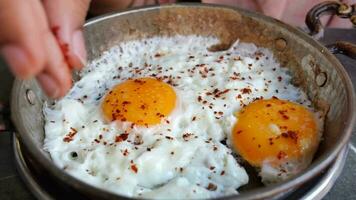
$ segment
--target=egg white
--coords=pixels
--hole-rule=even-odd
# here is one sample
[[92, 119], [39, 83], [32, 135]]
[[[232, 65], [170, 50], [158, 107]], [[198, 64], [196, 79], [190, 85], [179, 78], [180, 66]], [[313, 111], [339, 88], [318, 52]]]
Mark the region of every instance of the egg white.
[[[287, 69], [280, 67], [269, 50], [250, 44], [237, 42], [229, 50], [215, 53], [207, 51], [207, 47], [219, 42], [216, 38], [192, 36], [176, 36], [167, 38], [159, 37], [122, 43], [106, 52], [99, 58], [88, 65], [80, 74], [80, 80], [74, 85], [69, 94], [52, 105], [45, 105], [43, 110], [46, 122], [44, 147], [50, 154], [55, 164], [80, 180], [125, 196], [162, 199], [201, 198], [211, 198], [238, 193], [237, 189], [248, 182], [248, 175], [235, 159], [229, 146], [230, 133], [237, 119], [234, 115], [241, 107], [260, 97], [267, 98], [274, 96], [310, 106], [310, 102], [302, 91], [291, 84]], [[113, 87], [129, 78], [152, 77], [164, 77], [168, 77], [177, 95], [177, 106], [171, 115], [160, 124], [148, 127], [132, 127], [126, 141], [115, 142], [115, 137], [121, 134], [130, 127], [130, 123], [105, 122], [100, 105], [104, 95]], [[68, 143], [63, 140], [73, 129], [77, 132]], [[220, 92], [228, 90], [216, 97], [216, 89]], [[241, 91], [246, 88], [251, 89], [247, 94]], [[223, 145], [221, 141], [227, 140], [227, 145]], [[137, 172], [131, 168], [135, 165]]]

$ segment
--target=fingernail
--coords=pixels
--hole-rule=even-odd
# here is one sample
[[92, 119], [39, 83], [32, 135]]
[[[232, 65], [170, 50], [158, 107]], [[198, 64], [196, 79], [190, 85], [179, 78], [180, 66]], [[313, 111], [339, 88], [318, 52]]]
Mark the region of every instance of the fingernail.
[[41, 74], [37, 76], [37, 80], [38, 80], [42, 88], [48, 96], [48, 97], [53, 98], [57, 98], [59, 95], [59, 89], [58, 85], [52, 77], [45, 73], [41, 73]]
[[73, 47], [73, 51], [76, 57], [79, 59], [83, 66], [86, 64], [87, 54], [86, 55], [85, 43], [83, 33], [81, 30], [78, 30], [73, 33], [72, 43]]
[[29, 70], [25, 68], [28, 66], [29, 60], [28, 56], [25, 51], [21, 48], [15, 45], [4, 45], [0, 50], [0, 52], [3, 57], [9, 66], [14, 75], [22, 79], [24, 79], [29, 78], [28, 71]]

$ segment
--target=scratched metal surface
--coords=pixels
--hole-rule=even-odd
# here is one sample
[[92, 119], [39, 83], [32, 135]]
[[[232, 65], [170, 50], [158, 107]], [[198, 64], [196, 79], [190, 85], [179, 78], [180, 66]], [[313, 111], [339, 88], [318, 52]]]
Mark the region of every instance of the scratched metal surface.
[[[19, 199], [24, 200], [35, 199], [30, 192], [25, 186], [15, 169], [14, 159], [12, 147], [11, 134], [8, 132], [4, 132], [0, 134], [0, 199], [4, 200], [11, 199]], [[356, 186], [356, 168], [353, 166], [356, 165], [356, 130], [354, 130], [349, 147], [350, 148], [347, 160], [345, 166], [341, 175], [334, 186], [324, 199], [328, 200], [337, 199], [356, 199], [356, 194], [355, 190]], [[8, 101], [13, 78], [10, 74], [2, 60], [0, 60], [0, 102], [2, 102], [0, 109], [4, 110], [8, 110], [8, 106], [6, 102]], [[347, 40], [356, 43], [356, 30], [330, 29], [326, 31], [323, 41], [326, 45], [334, 41], [339, 40]], [[350, 75], [353, 83], [356, 89], [356, 61], [343, 56], [337, 56], [341, 61]], [[0, 125], [1, 123], [1, 117], [0, 119]]]

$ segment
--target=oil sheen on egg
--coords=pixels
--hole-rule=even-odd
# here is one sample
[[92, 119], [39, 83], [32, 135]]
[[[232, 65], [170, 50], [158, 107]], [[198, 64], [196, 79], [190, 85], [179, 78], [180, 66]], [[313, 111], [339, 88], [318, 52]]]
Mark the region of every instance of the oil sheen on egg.
[[[248, 140], [249, 137], [236, 139], [234, 134], [240, 127], [245, 132], [251, 131], [243, 126], [244, 114], [239, 113], [250, 105], [257, 103], [256, 99], [270, 99], [274, 97], [306, 107], [310, 106], [310, 102], [302, 91], [290, 83], [291, 78], [287, 70], [278, 64], [269, 50], [250, 44], [237, 42], [229, 50], [218, 52], [209, 52], [207, 48], [219, 42], [216, 38], [195, 36], [158, 37], [122, 43], [110, 49], [99, 58], [91, 63], [80, 72], [80, 80], [76, 82], [68, 95], [53, 104], [49, 102], [43, 109], [45, 120], [45, 134], [44, 149], [50, 153], [52, 159], [56, 165], [80, 180], [115, 193], [129, 197], [163, 199], [202, 199], [237, 194], [239, 187], [248, 183], [248, 175], [238, 162], [233, 151], [240, 152], [245, 159], [259, 167], [267, 166], [274, 170], [274, 165], [265, 165], [264, 157], [269, 151], [273, 154], [276, 150], [272, 148], [263, 155], [253, 151], [251, 155], [236, 147], [245, 148], [238, 141]], [[283, 136], [282, 125], [270, 123], [268, 128]], [[289, 143], [299, 151], [298, 146], [284, 137], [279, 140]], [[297, 158], [302, 154], [286, 151], [289, 157]], [[287, 125], [296, 129], [299, 123]], [[278, 102], [271, 100], [274, 105], [279, 106]], [[306, 141], [313, 144], [318, 140]], [[265, 135], [257, 140], [264, 140]], [[253, 135], [256, 130], [251, 129]], [[252, 142], [250, 146], [256, 145]]]

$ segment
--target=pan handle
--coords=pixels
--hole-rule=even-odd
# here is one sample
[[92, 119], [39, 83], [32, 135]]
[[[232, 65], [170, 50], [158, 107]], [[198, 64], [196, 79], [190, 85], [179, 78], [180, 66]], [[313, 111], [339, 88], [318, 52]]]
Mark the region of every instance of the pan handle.
[[[305, 22], [310, 32], [308, 33], [313, 37], [317, 39], [322, 37], [324, 33], [324, 28], [320, 20], [320, 17], [327, 14], [336, 15], [341, 18], [349, 18], [354, 27], [356, 27], [356, 4], [350, 5], [341, 2], [333, 1], [327, 1], [322, 3], [315, 5], [307, 14]], [[343, 41], [338, 41], [333, 44], [325, 45], [332, 53], [337, 54], [343, 54], [351, 58], [356, 59], [356, 45], [349, 42]]]
[[356, 59], [356, 45], [349, 42], [343, 41], [338, 41], [332, 44], [326, 45], [330, 52], [334, 54], [342, 54], [347, 56], [353, 59]]
[[305, 22], [310, 32], [309, 34], [312, 36], [323, 35], [324, 29], [324, 28], [320, 20], [320, 17], [324, 15], [336, 15], [341, 18], [349, 18], [354, 27], [356, 27], [356, 4], [350, 5], [335, 1], [327, 1], [316, 5], [308, 12], [306, 17]]

